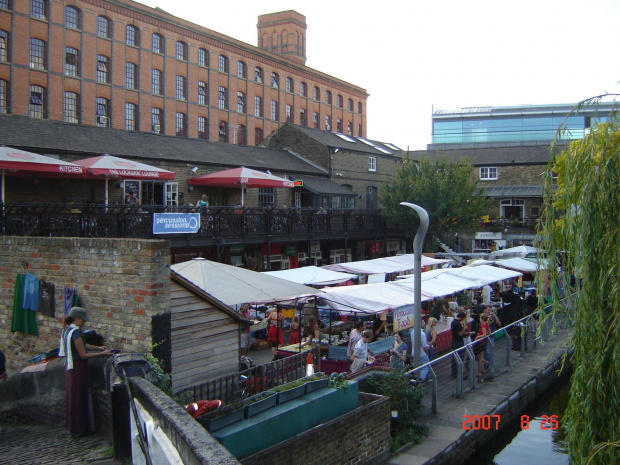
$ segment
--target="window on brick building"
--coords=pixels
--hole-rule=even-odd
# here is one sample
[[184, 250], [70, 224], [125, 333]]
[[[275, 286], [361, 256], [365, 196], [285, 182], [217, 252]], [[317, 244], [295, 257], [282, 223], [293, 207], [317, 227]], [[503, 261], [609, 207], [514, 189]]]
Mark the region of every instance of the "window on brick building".
[[131, 89], [139, 89], [138, 70], [138, 65], [130, 62], [126, 62], [125, 80], [125, 84], [126, 88]]
[[258, 67], [255, 67], [254, 74], [254, 78], [255, 82], [259, 83], [263, 83], [264, 81], [264, 77], [262, 68]]
[[9, 60], [9, 56], [8, 52], [9, 48], [8, 43], [9, 45], [9, 35], [7, 31], [1, 30], [0, 31], [0, 62], [8, 62]]
[[177, 100], [183, 100], [183, 101], [187, 100], [187, 87], [186, 78], [177, 74], [175, 82], [175, 96]]
[[204, 67], [208, 68], [209, 66], [209, 57], [210, 57], [209, 53], [206, 49], [202, 48], [201, 47], [198, 51], [198, 64], [200, 67]]
[[30, 0], [30, 15], [32, 18], [43, 19], [43, 20], [47, 19], [48, 14], [47, 7], [48, 7], [47, 0]]
[[80, 10], [72, 6], [65, 6], [65, 26], [69, 28], [77, 29], [81, 29], [81, 19]]
[[96, 125], [100, 127], [110, 127], [110, 109], [109, 102], [106, 98], [98, 97], [96, 100]]
[[125, 130], [130, 131], [136, 131], [138, 127], [138, 109], [137, 105], [130, 103], [125, 103]]
[[238, 61], [237, 64], [237, 77], [239, 78], [246, 79], [247, 77], [247, 67], [246, 63], [242, 61]]
[[353, 126], [352, 122], [348, 122], [347, 125], [347, 134], [350, 136], [354, 135], [353, 134]]
[[65, 92], [63, 102], [63, 121], [70, 123], [79, 123], [79, 98], [78, 94], [71, 92]]
[[354, 110], [354, 104], [352, 99], [350, 97], [348, 100], [347, 110], [353, 112]]
[[177, 41], [176, 44], [176, 59], [180, 60], [187, 61], [188, 54], [187, 49], [187, 44], [181, 41]]
[[343, 108], [344, 104], [343, 96], [338, 94], [337, 97], [336, 102], [337, 108]]
[[0, 0], [0, 9], [10, 9], [10, 0]]
[[237, 131], [237, 144], [240, 145], [247, 145], [247, 128], [243, 125], [239, 125]]
[[320, 128], [320, 117], [318, 113], [317, 112], [313, 112], [313, 128], [318, 129]]
[[218, 141], [221, 142], [228, 142], [228, 123], [225, 121], [219, 121], [218, 130]]
[[6, 114], [10, 113], [9, 96], [9, 89], [8, 82], [4, 80], [0, 79], [0, 114]]
[[257, 96], [255, 96], [254, 107], [254, 116], [257, 117], [263, 117], [263, 102], [261, 97]]
[[307, 97], [307, 84], [304, 82], [300, 82], [300, 86], [299, 91], [301, 97]]
[[313, 89], [313, 100], [318, 101], [320, 100], [320, 90], [319, 88], [315, 86]]
[[246, 98], [244, 93], [238, 90], [237, 95], [237, 112], [240, 113], [245, 113], [246, 111]]
[[305, 109], [300, 109], [300, 125], [305, 126], [309, 125], [308, 124], [307, 118], [307, 114]]
[[330, 131], [331, 131], [331, 118], [329, 115], [325, 115], [325, 130]]
[[162, 91], [164, 87], [163, 82], [163, 71], [156, 69], [152, 69], [152, 88], [151, 93], [154, 95], [163, 95]]
[[163, 36], [157, 33], [153, 33], [152, 36], [152, 49], [153, 53], [162, 54], [166, 53], [165, 52], [165, 41]]
[[198, 138], [208, 140], [208, 121], [206, 117], [200, 116], [199, 116], [197, 121], [198, 125]]
[[97, 82], [104, 83], [109, 83], [110, 81], [109, 79], [110, 75], [108, 71], [109, 58], [103, 55], [97, 55], [97, 65], [96, 78]]
[[326, 90], [325, 93], [325, 103], [329, 105], [333, 104], [332, 103], [332, 95], [331, 91]]
[[339, 118], [337, 118], [337, 123], [336, 132], [342, 134], [343, 132], [343, 124], [341, 119]]
[[255, 145], [259, 145], [261, 141], [262, 143], [263, 137], [263, 129], [261, 128], [255, 128], [255, 138], [254, 136], [255, 142], [254, 140]]
[[294, 122], [293, 119], [293, 113], [294, 111], [292, 106], [287, 104], [285, 106], [285, 114], [286, 122]]
[[221, 109], [227, 109], [228, 107], [228, 99], [227, 88], [223, 86], [219, 86], [218, 89], [218, 108]]
[[126, 25], [126, 38], [125, 43], [128, 45], [139, 47], [140, 45], [140, 32], [138, 28], [133, 25]]
[[285, 90], [290, 93], [294, 92], [294, 82], [292, 78], [288, 77], [287, 77], [285, 81]]
[[279, 76], [277, 73], [273, 72], [271, 74], [271, 87], [277, 89], [279, 89]]
[[362, 114], [362, 102], [358, 102], [358, 113], [361, 114]]
[[37, 118], [41, 119], [46, 117], [45, 93], [45, 89], [40, 86], [29, 86], [29, 117], [33, 118]]
[[275, 206], [275, 188], [259, 188], [259, 207], [271, 207]]
[[369, 210], [375, 210], [377, 207], [377, 188], [372, 186], [368, 186], [366, 190], [366, 209]]
[[498, 178], [498, 171], [497, 167], [481, 167], [479, 170], [479, 174], [480, 180], [497, 180]]
[[207, 83], [202, 81], [201, 80], [198, 84], [198, 104], [203, 105], [207, 105], [208, 103], [208, 96]]
[[76, 49], [69, 47], [65, 47], [65, 56], [64, 69], [65, 75], [70, 76], [76, 76], [76, 77], [80, 75], [80, 70], [79, 53]]
[[181, 112], [177, 112], [175, 116], [175, 134], [178, 136], [187, 136], [187, 115]]
[[270, 110], [270, 119], [274, 121], [279, 121], [279, 111], [278, 102], [274, 100], [271, 101]]
[[376, 157], [369, 157], [368, 166], [368, 171], [373, 171], [373, 172], [377, 170], [377, 161]]
[[219, 55], [218, 58], [218, 71], [224, 73], [228, 73], [229, 71], [228, 58], [224, 55]]
[[151, 110], [151, 132], [158, 134], [160, 133], [164, 134], [163, 120], [164, 122], [163, 114], [163, 110], [159, 108], [153, 107]]
[[110, 19], [104, 16], [97, 16], [97, 28], [96, 33], [98, 37], [107, 38], [111, 38], [112, 34], [112, 25]]
[[40, 39], [30, 38], [29, 54], [29, 58], [30, 68], [44, 70], [46, 69], [47, 60], [46, 43]]

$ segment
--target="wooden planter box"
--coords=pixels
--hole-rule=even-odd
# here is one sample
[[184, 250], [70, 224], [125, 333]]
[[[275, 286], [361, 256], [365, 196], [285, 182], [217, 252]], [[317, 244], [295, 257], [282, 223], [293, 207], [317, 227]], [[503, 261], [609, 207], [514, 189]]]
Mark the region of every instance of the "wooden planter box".
[[[277, 405], [280, 405], [290, 400], [300, 397], [304, 395], [306, 391], [306, 386], [307, 385], [303, 384], [299, 386], [289, 389], [283, 391], [277, 392]], [[285, 386], [287, 385], [282, 385]]]
[[205, 429], [211, 433], [232, 424], [242, 420], [244, 417], [245, 408], [242, 407], [227, 413], [211, 419], [207, 418], [203, 415], [197, 419], [205, 428]]
[[[328, 386], [329, 377], [325, 377], [317, 380], [311, 381], [307, 381], [306, 384], [306, 394]], [[316, 374], [324, 375], [324, 373], [318, 373]]]
[[258, 395], [263, 395], [267, 392], [272, 393], [269, 397], [253, 402], [253, 398], [257, 396], [254, 396], [246, 399], [245, 412], [245, 418], [247, 419], [272, 407], [276, 406], [277, 400], [277, 393], [270, 391], [266, 391]]

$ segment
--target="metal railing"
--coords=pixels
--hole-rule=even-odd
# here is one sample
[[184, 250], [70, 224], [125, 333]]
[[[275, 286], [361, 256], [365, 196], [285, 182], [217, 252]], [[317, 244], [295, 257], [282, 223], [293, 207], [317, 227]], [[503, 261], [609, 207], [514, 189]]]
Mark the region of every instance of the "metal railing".
[[234, 374], [228, 375], [188, 389], [182, 390], [178, 396], [191, 402], [208, 399], [211, 400], [218, 399], [228, 404], [238, 401], [271, 388], [306, 376], [308, 352], [312, 352], [315, 361], [320, 360], [320, 348], [316, 347], [307, 351], [278, 360], [249, 368]]
[[[499, 373], [507, 370], [511, 367], [514, 357], [526, 357], [528, 352], [536, 348], [538, 344], [552, 340], [554, 336], [553, 325], [557, 328], [568, 328], [568, 317], [561, 317], [553, 321], [545, 320], [539, 323], [539, 312], [547, 312], [551, 307], [546, 307], [542, 310], [531, 314], [493, 332], [486, 340], [479, 340], [443, 355], [409, 371], [408, 376], [426, 384], [427, 388], [425, 394], [426, 402], [430, 402], [430, 412], [437, 413], [437, 405], [451, 398], [464, 396], [468, 392], [476, 389], [486, 379], [493, 378]], [[485, 362], [480, 366], [477, 359], [477, 353], [483, 353], [482, 358]], [[477, 376], [478, 370], [482, 370], [482, 376]]]
[[200, 227], [197, 233], [165, 235], [169, 239], [212, 240], [216, 242], [226, 239], [250, 240], [256, 242], [277, 239], [307, 239], [334, 236], [346, 237], [383, 235], [385, 228], [384, 218], [379, 210], [319, 210], [312, 208], [213, 207], [141, 205], [137, 206], [63, 203], [45, 204], [12, 204], [0, 204], [0, 235], [9, 235], [45, 237], [140, 238], [162, 237], [153, 234], [153, 213], [200, 213]]

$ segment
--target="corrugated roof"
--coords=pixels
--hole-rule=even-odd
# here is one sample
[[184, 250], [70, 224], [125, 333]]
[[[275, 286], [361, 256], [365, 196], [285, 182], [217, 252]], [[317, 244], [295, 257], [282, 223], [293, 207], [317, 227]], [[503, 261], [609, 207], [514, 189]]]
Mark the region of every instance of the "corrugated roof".
[[543, 185], [522, 185], [520, 186], [495, 186], [485, 187], [485, 195], [489, 197], [503, 198], [504, 197], [543, 197]]
[[179, 137], [96, 127], [44, 120], [12, 115], [0, 115], [0, 144], [16, 147], [23, 147], [36, 152], [51, 153], [72, 153], [82, 158], [106, 153], [114, 156], [146, 160], [151, 163], [158, 161], [197, 163], [219, 167], [231, 167], [244, 166], [261, 170], [276, 169], [280, 172], [297, 173], [311, 175], [326, 175], [324, 170], [285, 150], [278, 150], [259, 147], [251, 147]]

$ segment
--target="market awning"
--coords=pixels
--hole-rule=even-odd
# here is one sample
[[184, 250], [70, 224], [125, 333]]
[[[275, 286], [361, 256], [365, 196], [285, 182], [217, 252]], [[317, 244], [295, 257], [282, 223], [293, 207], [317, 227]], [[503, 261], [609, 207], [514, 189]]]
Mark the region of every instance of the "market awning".
[[538, 252], [538, 249], [534, 247], [522, 245], [522, 246], [513, 247], [495, 251], [490, 254], [491, 259], [495, 258], [504, 257], [525, 257], [529, 254], [534, 254]]
[[341, 283], [353, 279], [357, 279], [357, 275], [333, 271], [314, 266], [308, 266], [299, 268], [286, 270], [263, 272], [262, 274], [271, 276], [300, 284], [320, 286], [324, 286]]
[[121, 158], [105, 154], [100, 156], [83, 159], [75, 161], [76, 164], [81, 165], [90, 176], [103, 176], [111, 178], [129, 179], [168, 180], [174, 179], [175, 173], [167, 170], [136, 161]]
[[484, 195], [488, 197], [500, 198], [509, 197], [519, 198], [530, 197], [543, 197], [543, 185], [524, 185], [522, 186], [495, 186], [485, 187]]
[[521, 258], [515, 257], [517, 258], [513, 258], [498, 260], [494, 261], [493, 264], [499, 267], [501, 267], [519, 271], [525, 273], [534, 273], [540, 270], [547, 269], [547, 260], [538, 261], [535, 259], [531, 259]]
[[246, 303], [260, 303], [283, 302], [295, 299], [299, 296], [314, 295], [317, 291], [313, 288], [242, 268], [197, 258], [189, 261], [171, 265], [171, 271], [185, 279], [227, 305], [234, 306]]
[[303, 181], [303, 187], [314, 194], [321, 195], [348, 197], [354, 197], [357, 195], [352, 191], [328, 179], [322, 178], [296, 178], [295, 181]]
[[[414, 254], [406, 254], [369, 260], [343, 263], [328, 265], [321, 267], [328, 270], [371, 275], [382, 273], [398, 273], [414, 269]], [[449, 259], [435, 259], [422, 255], [422, 266], [429, 266], [451, 262]]]

